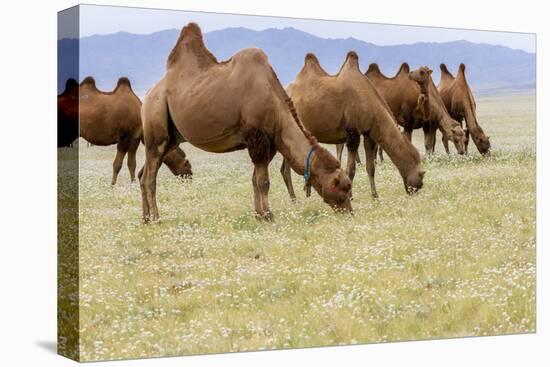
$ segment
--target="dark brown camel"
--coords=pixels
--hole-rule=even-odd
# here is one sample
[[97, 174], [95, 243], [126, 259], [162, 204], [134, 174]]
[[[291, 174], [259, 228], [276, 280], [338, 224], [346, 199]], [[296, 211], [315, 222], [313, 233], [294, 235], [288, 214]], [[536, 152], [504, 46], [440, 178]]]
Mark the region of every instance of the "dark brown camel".
[[412, 130], [422, 128], [425, 134], [425, 147], [427, 155], [433, 153], [433, 144], [430, 139], [432, 133], [439, 129], [452, 140], [459, 154], [464, 154], [465, 150], [464, 146], [465, 134], [459, 123], [449, 115], [431, 77], [432, 71], [425, 66], [411, 72], [407, 63], [403, 63], [395, 76], [390, 78], [383, 75], [377, 64], [371, 64], [365, 74], [373, 83], [389, 105], [399, 125], [403, 127], [406, 136], [411, 142]]
[[[331, 144], [345, 143], [348, 149], [347, 173], [352, 181], [354, 177], [357, 152], [361, 135], [365, 136], [366, 166], [369, 177], [371, 192], [374, 197], [378, 197], [374, 177], [375, 173], [374, 160], [376, 144], [381, 145], [388, 154], [402, 176], [406, 191], [410, 193], [415, 192], [422, 187], [424, 172], [420, 164], [420, 155], [414, 146], [403, 137], [387, 104], [370, 81], [360, 72], [357, 54], [353, 51], [348, 53], [346, 59], [337, 75], [329, 75], [321, 66], [316, 56], [311, 53], [306, 55], [304, 65], [294, 81], [287, 89], [296, 106], [300, 118], [306, 127], [321, 142]], [[295, 199], [289, 167], [285, 158], [281, 171], [291, 198]]]
[[[476, 103], [465, 76], [465, 65], [460, 63], [456, 78], [449, 72], [445, 64], [440, 64], [441, 73], [441, 77], [438, 89], [442, 99], [449, 113], [453, 118], [461, 123], [465, 120], [466, 124], [466, 135], [465, 150], [467, 150], [469, 139], [470, 134], [480, 154], [489, 155], [491, 149], [489, 138], [484, 132], [477, 120], [476, 111]], [[443, 135], [443, 144], [448, 152], [448, 146], [447, 139]]]
[[286, 158], [295, 171], [305, 176], [307, 186], [312, 186], [332, 208], [350, 211], [351, 181], [334, 157], [318, 144], [316, 140], [302, 125], [289, 98], [269, 63], [267, 57], [261, 50], [252, 48], [240, 51], [227, 61], [219, 62], [204, 44], [202, 33], [197, 24], [191, 23], [182, 29], [178, 40], [167, 60], [166, 74], [149, 92], [145, 98], [142, 111], [146, 157], [141, 183], [144, 222], [156, 221], [159, 217], [156, 199], [156, 179], [161, 160], [179, 142], [186, 141], [203, 150], [215, 153], [222, 153], [246, 148], [254, 165], [252, 181], [256, 214], [260, 218], [271, 219], [272, 215], [268, 199], [269, 186], [268, 165], [278, 150]]
[[69, 147], [75, 139], [77, 139], [79, 134], [78, 129], [78, 111], [79, 87], [78, 82], [74, 79], [71, 78], [66, 81], [65, 89], [62, 94], [58, 95], [57, 102], [57, 110], [58, 114], [57, 119], [57, 147]]

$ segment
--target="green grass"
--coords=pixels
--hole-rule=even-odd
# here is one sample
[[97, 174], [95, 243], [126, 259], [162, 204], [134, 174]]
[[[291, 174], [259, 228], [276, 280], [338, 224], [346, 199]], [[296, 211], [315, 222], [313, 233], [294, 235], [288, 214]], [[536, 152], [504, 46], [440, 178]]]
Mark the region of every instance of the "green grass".
[[[481, 158], [472, 143], [470, 157], [445, 156], [439, 139], [435, 157], [425, 160], [425, 186], [417, 196], [407, 196], [395, 167], [388, 161], [377, 166], [378, 201], [371, 198], [364, 166], [360, 166], [354, 182], [354, 216], [334, 214], [315, 193], [308, 200], [300, 190], [297, 204], [291, 204], [279, 172], [281, 157], [277, 155], [270, 167], [271, 184], [270, 200], [275, 217], [273, 224], [254, 219], [251, 183], [252, 165], [245, 151], [219, 155], [205, 153], [186, 144], [182, 145], [193, 165], [194, 177], [191, 183], [174, 178], [166, 168], [161, 168], [157, 192], [161, 218], [160, 224], [141, 225], [141, 198], [138, 184], [130, 184], [125, 166], [115, 189], [110, 188], [111, 165], [116, 149], [81, 146], [80, 209], [80, 308], [81, 356], [82, 360], [134, 358], [152, 356], [222, 352], [528, 332], [535, 332], [535, 116], [533, 95], [478, 99], [478, 116], [494, 147], [491, 159]], [[415, 142], [423, 154], [421, 133], [415, 132]], [[302, 178], [293, 174], [296, 189], [302, 188]], [[142, 166], [143, 147], [137, 155]]]

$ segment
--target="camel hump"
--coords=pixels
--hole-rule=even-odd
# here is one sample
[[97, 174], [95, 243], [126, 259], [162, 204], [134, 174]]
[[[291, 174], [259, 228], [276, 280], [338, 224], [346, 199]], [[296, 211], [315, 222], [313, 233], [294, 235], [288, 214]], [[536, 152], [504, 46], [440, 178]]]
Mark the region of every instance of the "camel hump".
[[459, 66], [457, 76], [463, 76], [464, 78], [465, 73], [465, 69], [466, 67], [464, 63], [461, 63]]
[[341, 71], [345, 68], [351, 68], [359, 70], [359, 59], [358, 54], [354, 51], [349, 51], [346, 56], [346, 58], [343, 65], [342, 66]]
[[400, 67], [398, 73], [398, 74], [403, 73], [407, 73], [407, 75], [410, 71], [410, 67], [408, 63], [404, 62], [403, 62]]
[[445, 82], [446, 81], [450, 81], [454, 80], [454, 76], [450, 73], [447, 67], [444, 63], [441, 63], [440, 66], [441, 73], [440, 80]]
[[196, 37], [202, 39], [203, 36], [202, 31], [200, 27], [197, 23], [193, 22], [189, 22], [188, 25], [184, 27], [180, 33], [180, 38], [183, 37], [195, 36]]
[[376, 63], [371, 63], [368, 68], [366, 74], [382, 74], [379, 65]]
[[355, 51], [351, 50], [353, 51], [349, 51], [346, 56], [346, 60], [345, 62], [358, 67], [359, 65], [359, 58], [358, 54]]
[[117, 87], [122, 86], [126, 86], [130, 88], [131, 88], [131, 83], [129, 79], [130, 78], [124, 77], [120, 77], [117, 82]]
[[352, 50], [353, 51], [349, 51], [346, 56], [346, 59], [352, 59], [358, 61], [359, 57], [357, 53], [356, 52]]
[[65, 90], [68, 90], [73, 88], [78, 87], [78, 82], [73, 78], [68, 78], [65, 85]]
[[319, 75], [328, 75], [324, 69], [322, 67], [316, 55], [310, 52], [306, 54], [304, 61], [304, 66], [302, 70], [303, 71], [311, 71]]
[[442, 74], [447, 74], [452, 76], [452, 75], [449, 71], [446, 65], [447, 64], [441, 63], [440, 65], [440, 69]]
[[309, 52], [305, 55], [304, 62], [305, 63], [310, 63], [308, 62], [319, 64], [319, 61], [317, 57], [314, 53]]
[[80, 85], [82, 86], [87, 85], [89, 86], [97, 89], [96, 87], [96, 83], [94, 78], [90, 76], [87, 76], [81, 83]]
[[198, 67], [206, 67], [211, 65], [217, 63], [215, 56], [207, 49], [204, 43], [202, 32], [198, 24], [192, 22], [183, 28], [177, 41], [168, 58], [167, 66], [170, 66], [179, 60], [185, 55], [185, 58], [193, 58], [196, 60]]

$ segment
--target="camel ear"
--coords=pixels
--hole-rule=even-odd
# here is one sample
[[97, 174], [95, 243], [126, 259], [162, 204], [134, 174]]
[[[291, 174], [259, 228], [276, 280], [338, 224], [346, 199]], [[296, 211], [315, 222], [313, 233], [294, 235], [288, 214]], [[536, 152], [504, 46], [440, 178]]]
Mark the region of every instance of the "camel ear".
[[334, 178], [333, 182], [333, 186], [336, 187], [338, 187], [340, 183], [340, 181], [338, 177], [337, 177], [335, 178]]
[[420, 170], [419, 173], [420, 177], [423, 178], [426, 172], [425, 170]]
[[431, 75], [433, 71], [434, 70], [428, 69], [428, 73]]

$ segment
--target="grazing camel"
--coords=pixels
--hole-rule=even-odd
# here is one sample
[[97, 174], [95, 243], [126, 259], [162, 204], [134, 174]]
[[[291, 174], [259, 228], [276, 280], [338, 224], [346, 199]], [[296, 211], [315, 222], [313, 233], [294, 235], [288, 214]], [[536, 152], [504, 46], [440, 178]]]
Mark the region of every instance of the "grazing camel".
[[[115, 185], [120, 171], [125, 154], [128, 153], [128, 160], [127, 164], [130, 172], [131, 180], [135, 181], [136, 154], [142, 135], [142, 127], [140, 114], [141, 102], [131, 89], [130, 81], [126, 78], [120, 78], [114, 92], [104, 92], [97, 90], [93, 77], [87, 77], [82, 82], [79, 89], [77, 82], [73, 79], [68, 81], [66, 91], [58, 99], [59, 116], [62, 116], [61, 123], [58, 117], [58, 145], [67, 146], [78, 137], [78, 118], [80, 114], [80, 135], [90, 143], [94, 145], [106, 145], [117, 144], [117, 154], [113, 163], [112, 185]], [[165, 157], [164, 162], [174, 174], [184, 177], [192, 176], [191, 166], [183, 151], [178, 148]], [[76, 126], [73, 130], [62, 129], [63, 126]], [[70, 90], [71, 102], [67, 102], [67, 90]], [[80, 106], [78, 102], [80, 92]]]
[[258, 218], [273, 219], [268, 199], [269, 186], [268, 165], [278, 150], [285, 157], [296, 172], [304, 175], [307, 188], [313, 187], [328, 205], [336, 209], [351, 211], [350, 195], [351, 191], [351, 182], [337, 160], [325, 149], [319, 145], [314, 137], [302, 125], [289, 98], [268, 61], [267, 57], [260, 49], [250, 48], [240, 51], [227, 61], [218, 62], [215, 57], [205, 46], [201, 30], [197, 24], [190, 23], [182, 29], [176, 44], [170, 53], [167, 62], [165, 75], [146, 95], [142, 110], [146, 156], [143, 174], [140, 179], [143, 207], [143, 222], [157, 221], [159, 217], [156, 199], [156, 179], [161, 160], [178, 142], [186, 141], [207, 152], [222, 153], [246, 148], [254, 165], [252, 180], [255, 208]]
[[78, 103], [79, 87], [78, 82], [74, 79], [70, 78], [66, 82], [65, 90], [57, 97], [58, 108], [57, 125], [57, 147], [69, 147], [75, 139], [78, 138]]
[[[374, 179], [375, 171], [374, 162], [377, 143], [384, 148], [399, 171], [403, 179], [405, 190], [409, 193], [415, 192], [422, 187], [425, 172], [420, 166], [420, 155], [414, 146], [403, 137], [388, 106], [372, 84], [360, 71], [357, 53], [352, 51], [347, 54], [346, 59], [337, 75], [329, 75], [321, 66], [316, 56], [310, 52], [306, 55], [304, 65], [294, 81], [287, 89], [296, 106], [300, 118], [308, 130], [321, 142], [331, 144], [345, 143], [348, 149], [347, 173], [352, 181], [354, 177], [357, 152], [361, 135], [363, 134], [366, 154], [366, 167], [369, 177], [372, 197], [378, 197]], [[295, 199], [288, 162], [285, 158], [281, 170], [282, 174], [291, 198]]]
[[406, 137], [411, 141], [413, 129], [423, 128], [425, 136], [425, 149], [427, 154], [433, 154], [433, 143], [431, 139], [432, 134], [438, 129], [442, 130], [443, 135], [449, 137], [453, 142], [459, 155], [465, 154], [465, 134], [460, 124], [449, 115], [431, 77], [432, 70], [424, 66], [411, 72], [407, 63], [403, 63], [395, 76], [390, 78], [383, 75], [377, 64], [372, 63], [365, 74], [383, 96], [390, 107], [399, 125], [403, 126]]
[[[465, 65], [460, 63], [456, 78], [449, 72], [445, 64], [440, 64], [441, 73], [441, 77], [438, 89], [442, 99], [449, 113], [453, 118], [461, 123], [464, 119], [466, 123], [466, 134], [465, 149], [467, 154], [467, 150], [469, 139], [470, 134], [479, 152], [483, 155], [490, 155], [490, 143], [489, 138], [484, 132], [477, 120], [476, 111], [476, 103], [465, 76]], [[446, 150], [448, 151], [448, 143], [444, 134], [443, 141]], [[435, 144], [435, 135], [433, 138]]]

